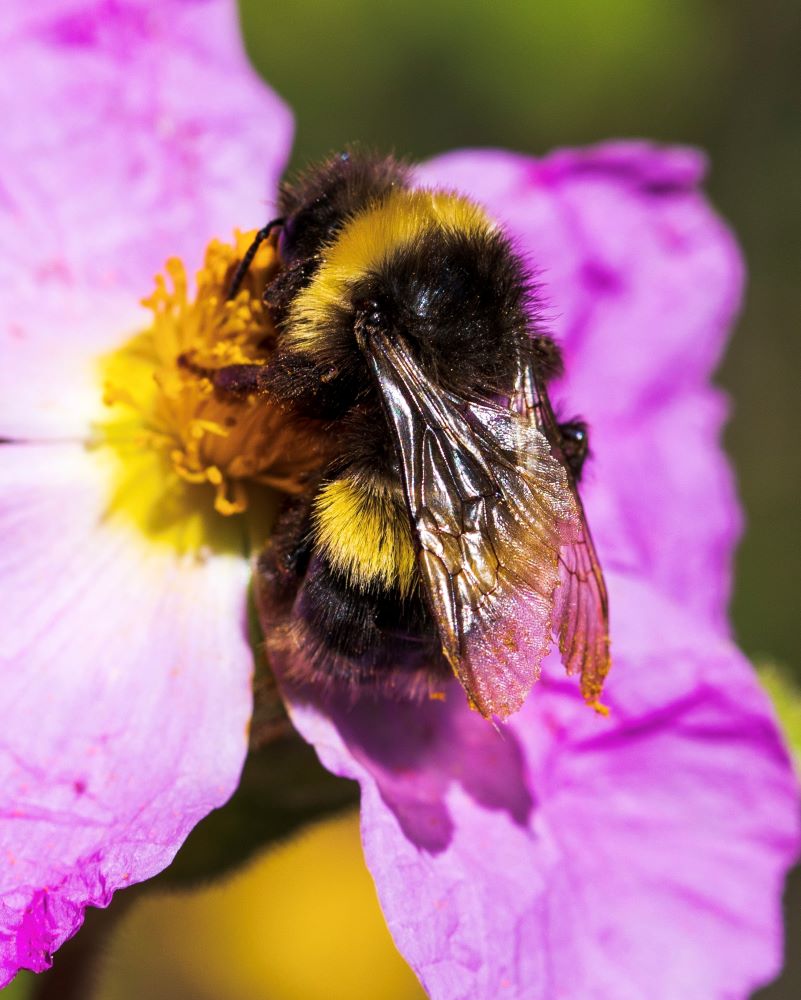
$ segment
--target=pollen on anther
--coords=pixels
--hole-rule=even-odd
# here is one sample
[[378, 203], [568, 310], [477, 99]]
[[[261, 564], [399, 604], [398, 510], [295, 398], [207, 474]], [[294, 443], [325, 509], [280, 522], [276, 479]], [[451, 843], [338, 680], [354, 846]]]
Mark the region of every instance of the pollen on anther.
[[[284, 415], [263, 396], [226, 394], [213, 383], [214, 373], [229, 366], [268, 365], [277, 335], [262, 299], [262, 291], [278, 267], [276, 251], [268, 242], [261, 247], [234, 301], [226, 299], [231, 275], [253, 236], [238, 233], [233, 244], [212, 240], [192, 289], [181, 260], [170, 258], [151, 295], [141, 301], [152, 316], [147, 327], [102, 361], [102, 399], [108, 415], [98, 423], [97, 441], [112, 446], [120, 465], [114, 505], [133, 514], [137, 521], [148, 527], [181, 521], [186, 486], [210, 489], [210, 509], [226, 518], [248, 510], [253, 487], [269, 486], [296, 492], [321, 459], [316, 438], [290, 428]], [[146, 483], [132, 470], [142, 464], [144, 451], [161, 458], [151, 466], [159, 481]]]

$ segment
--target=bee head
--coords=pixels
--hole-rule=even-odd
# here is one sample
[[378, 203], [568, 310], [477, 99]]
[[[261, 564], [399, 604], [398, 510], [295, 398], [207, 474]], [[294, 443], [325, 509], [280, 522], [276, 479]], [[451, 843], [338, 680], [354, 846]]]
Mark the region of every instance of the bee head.
[[303, 173], [291, 183], [284, 183], [281, 188], [279, 206], [285, 220], [279, 242], [279, 248], [283, 262], [289, 266], [308, 263], [319, 258], [323, 246], [331, 241], [352, 216], [391, 192], [404, 188], [407, 182], [407, 168], [391, 157], [378, 156], [358, 147], [353, 147], [329, 156], [326, 160]]

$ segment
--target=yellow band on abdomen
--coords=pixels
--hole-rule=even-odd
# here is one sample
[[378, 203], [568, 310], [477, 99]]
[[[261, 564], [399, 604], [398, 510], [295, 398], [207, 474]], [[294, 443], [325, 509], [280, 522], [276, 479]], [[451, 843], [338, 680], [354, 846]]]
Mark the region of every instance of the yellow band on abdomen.
[[416, 557], [408, 515], [399, 490], [379, 479], [369, 481], [361, 477], [348, 477], [335, 480], [323, 486], [314, 501], [313, 514], [315, 540], [332, 568], [345, 576], [349, 583], [362, 589], [398, 587], [403, 596], [408, 595], [416, 582]]

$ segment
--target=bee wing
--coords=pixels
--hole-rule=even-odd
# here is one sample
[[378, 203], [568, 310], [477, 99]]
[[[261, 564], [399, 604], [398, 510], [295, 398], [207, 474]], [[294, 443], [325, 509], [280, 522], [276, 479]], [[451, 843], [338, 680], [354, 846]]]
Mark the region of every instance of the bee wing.
[[512, 409], [545, 434], [554, 452], [564, 465], [568, 482], [579, 514], [580, 534], [563, 545], [559, 558], [560, 586], [557, 590], [554, 623], [565, 668], [569, 674], [580, 673], [582, 693], [588, 702], [598, 708], [604, 681], [611, 665], [609, 641], [608, 597], [603, 575], [572, 472], [560, 452], [560, 437], [556, 420], [545, 387], [529, 365], [520, 370], [518, 388], [510, 404]]
[[580, 509], [562, 463], [552, 453], [548, 438], [529, 413], [519, 409], [470, 404], [445, 392], [428, 379], [402, 342], [374, 333], [365, 351], [380, 388], [401, 464], [405, 493], [419, 547], [419, 570], [438, 626], [442, 651], [475, 706], [484, 716], [507, 716], [519, 708], [539, 674], [540, 662], [547, 652], [561, 603], [555, 595], [560, 582], [560, 554], [583, 536]]

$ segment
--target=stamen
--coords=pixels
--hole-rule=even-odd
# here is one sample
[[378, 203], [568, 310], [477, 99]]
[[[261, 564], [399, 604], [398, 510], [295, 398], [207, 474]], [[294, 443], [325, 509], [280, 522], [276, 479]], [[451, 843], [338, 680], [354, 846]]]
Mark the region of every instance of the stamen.
[[[297, 493], [322, 462], [318, 437], [292, 427], [281, 412], [260, 389], [259, 369], [269, 364], [277, 337], [262, 299], [262, 291], [279, 265], [273, 244], [261, 243], [246, 273], [239, 275], [236, 296], [227, 299], [232, 277], [252, 241], [252, 234], [236, 234], [235, 244], [211, 241], [191, 295], [183, 262], [174, 258], [166, 262], [166, 276], [157, 275], [154, 292], [142, 302], [153, 313], [151, 326], [103, 360], [103, 402], [111, 412], [98, 428], [100, 442], [111, 445], [120, 462], [129, 464], [122, 477], [128, 484], [133, 453], [145, 448], [159, 457], [160, 483], [147, 494], [174, 508], [178, 495], [197, 506], [205, 488], [209, 508], [226, 518], [249, 511], [254, 490], [264, 486]], [[161, 524], [163, 512], [150, 510], [145, 518], [138, 510], [137, 521]], [[125, 508], [127, 487], [115, 493], [115, 506]]]

